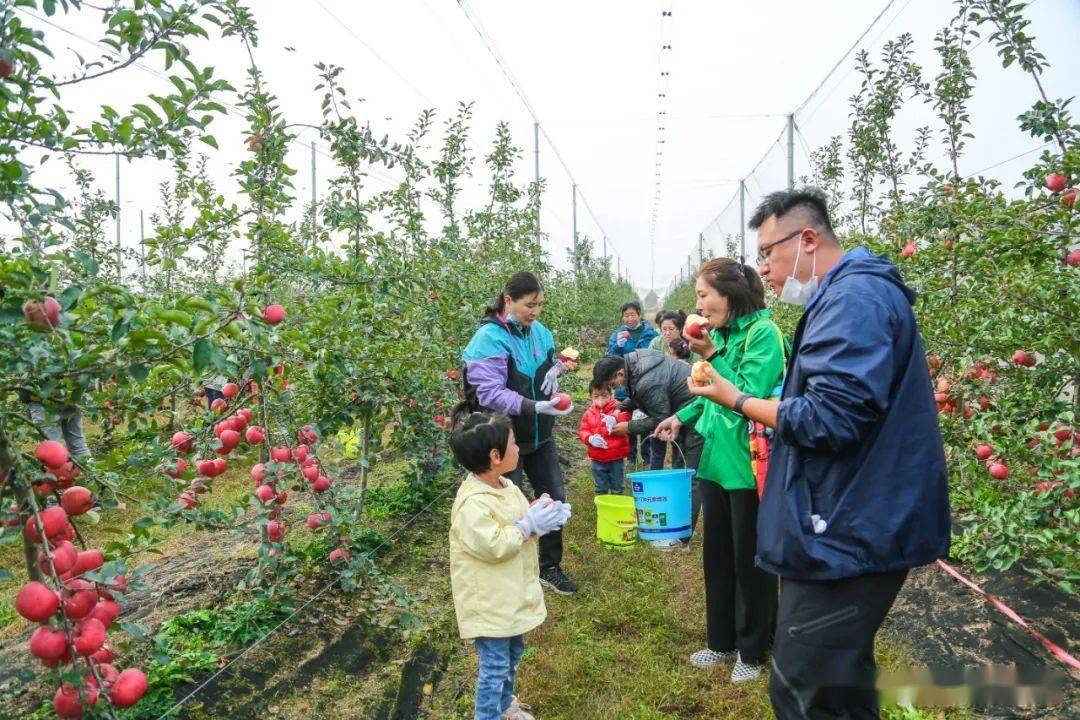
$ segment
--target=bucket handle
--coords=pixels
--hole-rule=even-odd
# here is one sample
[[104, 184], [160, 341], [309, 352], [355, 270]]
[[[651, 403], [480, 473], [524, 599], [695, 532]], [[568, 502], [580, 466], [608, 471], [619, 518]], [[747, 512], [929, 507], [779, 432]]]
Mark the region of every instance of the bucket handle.
[[676, 448], [679, 452], [683, 462], [683, 467], [685, 468], [687, 464], [686, 461], [686, 457], [684, 451], [676, 440], [672, 439], [673, 440], [667, 441]]

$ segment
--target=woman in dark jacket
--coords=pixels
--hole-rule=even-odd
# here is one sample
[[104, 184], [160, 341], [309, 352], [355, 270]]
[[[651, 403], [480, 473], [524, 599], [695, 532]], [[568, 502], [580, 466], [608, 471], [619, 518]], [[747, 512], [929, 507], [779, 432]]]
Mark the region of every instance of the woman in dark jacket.
[[[512, 417], [515, 438], [520, 450], [519, 465], [508, 477], [520, 487], [524, 471], [536, 496], [546, 493], [554, 500], [564, 500], [564, 482], [553, 434], [554, 418], [571, 413], [573, 406], [559, 411], [550, 398], [557, 389], [559, 376], [569, 369], [557, 358], [552, 333], [538, 320], [544, 301], [544, 290], [539, 280], [530, 272], [518, 272], [509, 279], [504, 290], [487, 310], [479, 328], [463, 351], [466, 398], [472, 408], [503, 412]], [[539, 549], [542, 583], [560, 594], [574, 594], [579, 588], [561, 569], [563, 544], [561, 530], [542, 536]]]

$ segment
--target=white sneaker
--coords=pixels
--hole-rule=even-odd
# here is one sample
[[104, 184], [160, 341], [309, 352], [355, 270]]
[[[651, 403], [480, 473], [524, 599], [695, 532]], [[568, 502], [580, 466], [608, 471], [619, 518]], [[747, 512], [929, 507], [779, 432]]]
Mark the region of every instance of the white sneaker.
[[724, 662], [728, 662], [735, 659], [737, 655], [736, 651], [717, 652], [707, 648], [696, 652], [690, 656], [690, 661], [693, 666], [700, 668], [708, 668]]
[[510, 707], [502, 714], [502, 720], [535, 720], [534, 716], [525, 711], [532, 708], [525, 704], [520, 702], [516, 696], [512, 696], [512, 701]]
[[760, 677], [764, 669], [764, 665], [753, 665], [742, 662], [741, 654], [737, 656], [735, 665], [732, 671], [731, 680], [732, 683], [739, 683], [749, 681]]

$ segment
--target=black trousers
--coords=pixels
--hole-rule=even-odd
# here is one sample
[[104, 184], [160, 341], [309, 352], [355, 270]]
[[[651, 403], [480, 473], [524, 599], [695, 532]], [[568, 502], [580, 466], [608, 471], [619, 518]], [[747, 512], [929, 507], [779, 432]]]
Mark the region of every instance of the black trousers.
[[833, 581], [812, 581], [782, 580], [769, 696], [777, 720], [859, 720], [879, 718], [876, 684], [876, 665], [873, 652], [874, 638], [906, 578], [907, 571], [865, 575]]
[[703, 515], [703, 557], [706, 603], [708, 648], [718, 652], [739, 651], [743, 661], [750, 664], [764, 664], [775, 626], [777, 599], [777, 578], [755, 567], [758, 501], [756, 490], [727, 491], [711, 480], [702, 479], [699, 485]]
[[[554, 440], [550, 439], [528, 452], [521, 451], [517, 468], [509, 474], [509, 479], [522, 489], [522, 472], [527, 476], [535, 498], [546, 493], [554, 500], [564, 500], [564, 479], [559, 461], [558, 452]], [[539, 564], [541, 569], [560, 565], [563, 553], [563, 545], [562, 530], [546, 534], [539, 539]]]

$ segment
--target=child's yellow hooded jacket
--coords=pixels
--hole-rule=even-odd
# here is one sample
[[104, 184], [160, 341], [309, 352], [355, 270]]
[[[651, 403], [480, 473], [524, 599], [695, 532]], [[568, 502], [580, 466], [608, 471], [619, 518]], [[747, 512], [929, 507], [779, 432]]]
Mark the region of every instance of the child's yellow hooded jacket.
[[526, 633], [540, 625], [547, 616], [539, 580], [538, 544], [536, 536], [527, 540], [515, 522], [524, 516], [529, 506], [527, 499], [512, 482], [504, 478], [507, 488], [494, 489], [471, 474], [461, 484], [452, 508], [449, 538], [451, 583], [460, 635], [464, 639], [483, 637], [510, 637]]

